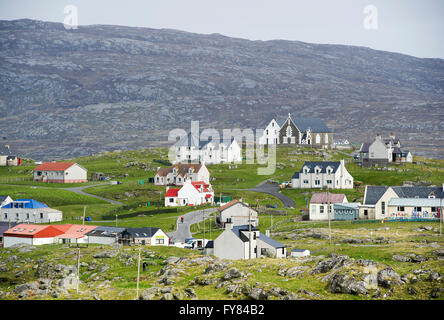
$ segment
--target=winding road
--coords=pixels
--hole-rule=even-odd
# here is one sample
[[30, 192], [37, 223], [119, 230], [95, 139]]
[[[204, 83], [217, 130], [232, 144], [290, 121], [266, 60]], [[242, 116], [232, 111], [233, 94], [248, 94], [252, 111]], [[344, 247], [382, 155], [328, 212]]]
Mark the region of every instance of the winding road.
[[256, 192], [268, 194], [273, 196], [281, 200], [284, 206], [284, 208], [294, 208], [295, 204], [295, 202], [290, 198], [281, 193], [279, 185], [275, 183], [269, 183], [267, 180], [262, 182], [255, 187], [251, 189], [232, 189], [235, 190], [239, 190]]
[[190, 226], [197, 223], [202, 221], [204, 215], [206, 220], [209, 218], [211, 213], [215, 212], [218, 208], [212, 208], [208, 209], [203, 209], [190, 212], [183, 215], [184, 220], [182, 224], [180, 215], [177, 220], [177, 226], [175, 231], [168, 233], [168, 235], [173, 241], [178, 242], [184, 242], [186, 238], [191, 238], [192, 236], [190, 229]]

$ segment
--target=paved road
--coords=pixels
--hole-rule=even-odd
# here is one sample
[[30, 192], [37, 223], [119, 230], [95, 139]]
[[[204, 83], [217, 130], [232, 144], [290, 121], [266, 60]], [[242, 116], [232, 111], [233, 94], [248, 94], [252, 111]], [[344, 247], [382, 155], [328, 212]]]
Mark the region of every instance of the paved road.
[[242, 189], [244, 190], [262, 193], [269, 194], [276, 197], [282, 201], [285, 208], [294, 208], [295, 204], [295, 202], [290, 198], [279, 192], [280, 189], [278, 184], [268, 183], [265, 181], [259, 184], [255, 187], [251, 189]]
[[114, 205], [120, 205], [123, 203], [114, 200], [105, 198], [82, 191], [87, 188], [105, 185], [103, 184], [97, 184], [95, 185], [91, 185], [78, 187], [68, 188], [61, 188], [61, 189], [79, 194], [96, 198], [106, 201]]
[[190, 226], [197, 223], [202, 221], [203, 215], [205, 216], [205, 219], [209, 218], [210, 214], [216, 211], [218, 208], [212, 208], [208, 209], [197, 210], [187, 213], [183, 215], [184, 219], [184, 223], [181, 223], [179, 215], [177, 222], [177, 226], [176, 231], [168, 233], [168, 236], [174, 241], [183, 242], [187, 238], [193, 237], [190, 231]]
[[54, 188], [46, 186], [27, 185], [17, 184], [3, 184], [5, 185], [22, 186], [34, 188], [35, 188], [58, 189], [73, 192], [79, 194], [96, 198], [103, 200], [115, 205], [120, 205], [123, 203], [114, 200], [105, 198], [82, 191], [87, 188], [106, 185], [108, 184], [99, 184], [83, 186], [79, 187], [65, 188]]

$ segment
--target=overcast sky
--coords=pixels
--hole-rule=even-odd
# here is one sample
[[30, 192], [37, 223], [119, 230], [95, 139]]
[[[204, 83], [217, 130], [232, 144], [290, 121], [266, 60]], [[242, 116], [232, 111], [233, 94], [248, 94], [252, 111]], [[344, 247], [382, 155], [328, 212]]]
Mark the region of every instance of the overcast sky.
[[[108, 24], [156, 28], [169, 28], [205, 34], [215, 33], [254, 40], [268, 40], [275, 39], [296, 40], [314, 43], [327, 43], [366, 46], [375, 49], [403, 53], [419, 57], [436, 58], [444, 58], [444, 0], [438, 0], [213, 0], [0, 0], [0, 19], [7, 20], [26, 18], [58, 22], [64, 22], [66, 16], [64, 9], [66, 5], [75, 5], [78, 10], [78, 25]], [[373, 6], [371, 11], [363, 12], [368, 5]], [[375, 7], [377, 11], [377, 30], [375, 20]]]

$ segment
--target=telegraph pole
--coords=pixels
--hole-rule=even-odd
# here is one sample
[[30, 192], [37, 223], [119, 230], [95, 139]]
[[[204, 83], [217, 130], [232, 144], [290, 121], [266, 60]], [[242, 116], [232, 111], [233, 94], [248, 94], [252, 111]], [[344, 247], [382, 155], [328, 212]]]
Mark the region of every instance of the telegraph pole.
[[251, 210], [249, 207], [249, 218], [248, 222], [249, 226], [249, 259], [253, 258], [251, 256], [251, 245], [252, 247], [251, 238]]
[[141, 244], [139, 244], [138, 262], [138, 264], [137, 279], [136, 296], [136, 300], [138, 299], [139, 295], [139, 284], [140, 272], [140, 268], [141, 252]]
[[330, 219], [331, 221], [330, 216], [330, 204], [329, 191], [329, 187], [327, 187], [327, 206], [328, 204], [327, 210], [328, 218], [329, 234], [329, 241], [331, 247], [331, 224]]
[[443, 214], [442, 199], [441, 197], [440, 200], [440, 238], [442, 235], [442, 228]]
[[203, 241], [202, 245], [204, 249], [205, 247], [205, 211], [203, 211]]

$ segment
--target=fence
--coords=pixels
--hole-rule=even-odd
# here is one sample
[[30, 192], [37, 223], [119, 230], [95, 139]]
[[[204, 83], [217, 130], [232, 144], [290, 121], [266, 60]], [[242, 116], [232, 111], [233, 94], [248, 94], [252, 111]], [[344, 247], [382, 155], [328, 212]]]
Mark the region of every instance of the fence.
[[16, 182], [33, 181], [33, 177], [0, 177], [0, 183], [5, 184], [13, 183]]

